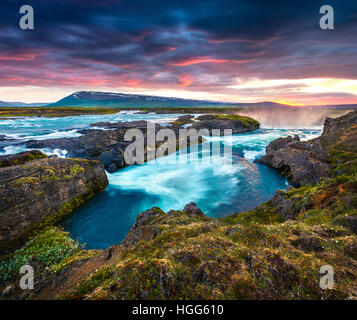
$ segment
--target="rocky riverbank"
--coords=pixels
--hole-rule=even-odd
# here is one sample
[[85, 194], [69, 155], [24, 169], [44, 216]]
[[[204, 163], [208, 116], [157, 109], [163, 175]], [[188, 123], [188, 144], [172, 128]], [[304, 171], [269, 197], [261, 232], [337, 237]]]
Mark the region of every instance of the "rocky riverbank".
[[[139, 129], [143, 132], [145, 145], [143, 158], [148, 159], [147, 136], [147, 121], [133, 121], [131, 122], [105, 122], [93, 123], [91, 127], [100, 129], [85, 129], [79, 132], [83, 134], [81, 137], [40, 140], [32, 140], [25, 143], [25, 147], [36, 149], [59, 149], [66, 150], [69, 157], [93, 160], [100, 160], [108, 172], [112, 173], [128, 165], [124, 157], [124, 152], [126, 148], [131, 142], [124, 140], [125, 132], [129, 129]], [[205, 128], [211, 131], [211, 129], [221, 129], [223, 135], [223, 129], [232, 129], [233, 133], [239, 133], [252, 131], [259, 128], [259, 123], [253, 119], [236, 115], [207, 115], [205, 116], [199, 116], [196, 121], [189, 127], [197, 130]], [[178, 139], [179, 137], [179, 130], [184, 125], [190, 122], [193, 116], [189, 115], [184, 115], [174, 122], [169, 127], [174, 130], [177, 138], [177, 146], [179, 147]], [[155, 127], [155, 134], [160, 130], [168, 127], [156, 124]], [[157, 149], [163, 142], [156, 142]]]
[[39, 151], [32, 151], [10, 156], [0, 156], [0, 255], [8, 249], [18, 245], [35, 231], [47, 225], [51, 225], [59, 220], [64, 216], [68, 214], [104, 189], [108, 183], [103, 165], [98, 161], [70, 159], [49, 158]]
[[327, 152], [322, 146], [319, 140], [309, 141], [301, 141], [298, 136], [290, 137], [280, 138], [271, 142], [266, 149], [266, 155], [256, 161], [260, 163], [265, 164], [273, 168], [283, 170], [284, 172], [289, 178], [293, 185], [300, 186], [318, 182], [323, 178], [327, 176], [329, 171], [329, 167], [328, 163], [329, 159], [329, 155]]
[[266, 155], [256, 161], [274, 168], [283, 170], [295, 186], [304, 186], [310, 184], [316, 184], [329, 175], [331, 167], [331, 158], [334, 154], [335, 144], [343, 137], [345, 138], [340, 144], [338, 148], [349, 152], [356, 149], [357, 141], [353, 140], [348, 133], [353, 131], [356, 127], [357, 119], [357, 112], [355, 111], [338, 118], [326, 118], [322, 135], [318, 138], [308, 141], [302, 142], [298, 136], [292, 137], [280, 138], [270, 143], [266, 149]]
[[[83, 250], [62, 231], [55, 228], [46, 230], [31, 240], [22, 248], [6, 258], [0, 265], [3, 284], [2, 296], [7, 299], [214, 299], [357, 299], [357, 238], [356, 234], [357, 208], [357, 129], [356, 112], [335, 120], [327, 119], [323, 136], [319, 140], [324, 151], [328, 152], [328, 172], [324, 179], [310, 185], [276, 193], [274, 198], [251, 211], [220, 219], [208, 218], [193, 202], [180, 211], [163, 212], [160, 208], [153, 208], [138, 215], [137, 220], [122, 243], [104, 250]], [[23, 291], [16, 287], [19, 264], [29, 260], [36, 269], [35, 291]], [[334, 270], [334, 289], [322, 290], [319, 285], [321, 267], [326, 265], [332, 266]], [[62, 254], [56, 259], [46, 258], [54, 247], [47, 239], [55, 237], [58, 241], [57, 247], [62, 249]], [[288, 144], [298, 142], [292, 138]], [[310, 154], [306, 161], [315, 158]]]

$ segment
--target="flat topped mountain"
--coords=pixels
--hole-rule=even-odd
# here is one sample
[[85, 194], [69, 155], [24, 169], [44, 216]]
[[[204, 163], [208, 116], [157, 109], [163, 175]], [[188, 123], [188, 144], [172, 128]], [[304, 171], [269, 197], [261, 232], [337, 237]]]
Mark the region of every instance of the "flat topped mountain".
[[176, 98], [141, 95], [117, 93], [106, 92], [102, 92], [81, 91], [72, 94], [49, 106], [86, 106], [121, 107], [178, 107], [217, 106], [223, 106], [228, 104], [214, 101], [197, 100]]
[[203, 100], [185, 99], [173, 97], [165, 97], [145, 95], [126, 94], [122, 93], [103, 92], [82, 91], [76, 92], [62, 99], [55, 103], [48, 105], [51, 106], [71, 106], [94, 107], [94, 106], [101, 107], [133, 107], [137, 108], [144, 107], [209, 107], [232, 106], [240, 107], [248, 105], [261, 106], [283, 106], [279, 104], [271, 102], [264, 102], [251, 104], [241, 103], [218, 102], [218, 101]]

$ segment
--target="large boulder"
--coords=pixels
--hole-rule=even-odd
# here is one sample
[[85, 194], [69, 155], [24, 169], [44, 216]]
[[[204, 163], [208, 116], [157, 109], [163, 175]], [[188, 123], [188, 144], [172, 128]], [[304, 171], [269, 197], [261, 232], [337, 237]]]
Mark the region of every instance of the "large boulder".
[[343, 116], [336, 118], [326, 118], [324, 125], [323, 133], [320, 137], [307, 141], [300, 141], [298, 136], [292, 137], [280, 138], [271, 142], [266, 149], [266, 155], [256, 161], [274, 168], [283, 170], [292, 181], [295, 186], [303, 186], [316, 183], [330, 174], [330, 168], [329, 164], [331, 160], [330, 154], [332, 149], [343, 150], [346, 152], [354, 152], [357, 148], [357, 140], [355, 140], [357, 120], [357, 111], [353, 111]]
[[353, 111], [343, 116], [335, 118], [331, 118], [327, 117], [325, 121], [324, 126], [323, 132], [320, 138], [323, 144], [330, 144], [334, 142], [339, 139], [341, 135], [345, 134], [347, 130], [351, 128], [356, 126], [357, 122], [357, 111]]
[[329, 154], [324, 149], [319, 141], [315, 140], [309, 141], [300, 141], [299, 136], [289, 137], [283, 138], [279, 138], [268, 145], [266, 149], [266, 155], [256, 161], [276, 169], [280, 169], [285, 171], [295, 186], [302, 186], [313, 183], [319, 182], [321, 178], [326, 177], [329, 171], [329, 164], [328, 166]]
[[101, 191], [107, 186], [108, 182], [102, 163], [98, 161], [79, 160], [75, 159], [43, 158], [18, 165], [5, 167], [0, 169], [0, 254], [18, 244], [36, 229], [58, 221]]

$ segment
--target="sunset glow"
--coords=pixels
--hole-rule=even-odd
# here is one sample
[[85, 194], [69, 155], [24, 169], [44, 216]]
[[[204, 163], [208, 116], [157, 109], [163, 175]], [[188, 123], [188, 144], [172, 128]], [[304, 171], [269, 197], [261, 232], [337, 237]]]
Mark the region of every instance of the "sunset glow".
[[[357, 104], [357, 64], [355, 44], [355, 36], [357, 29], [354, 8], [336, 2], [338, 23], [334, 31], [323, 31], [318, 26], [319, 14], [317, 5], [309, 4], [302, 8], [294, 1], [287, 1], [250, 7], [244, 2], [220, 1], [209, 0], [204, 7], [194, 2], [178, 6], [169, 2], [159, 4], [154, 0], [135, 5], [132, 1], [106, 1], [100, 5], [79, 1], [74, 4], [64, 0], [53, 0], [54, 9], [40, 1], [29, 1], [34, 7], [36, 18], [36, 29], [30, 32], [21, 30], [18, 26], [17, 4], [22, 2], [5, 0], [6, 5], [0, 12], [0, 100], [7, 101], [42, 102], [53, 102], [77, 90], [121, 92], [216, 100], [231, 102], [248, 102], [273, 101], [296, 105]], [[159, 13], [152, 8], [161, 8]]]

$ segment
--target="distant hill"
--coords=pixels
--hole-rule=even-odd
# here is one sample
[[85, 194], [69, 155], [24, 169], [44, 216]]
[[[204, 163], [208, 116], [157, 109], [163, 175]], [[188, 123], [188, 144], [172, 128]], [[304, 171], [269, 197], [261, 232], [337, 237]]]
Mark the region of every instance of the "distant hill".
[[11, 103], [0, 101], [0, 106], [5, 107], [9, 107], [13, 106]]
[[[98, 92], [82, 91], [71, 94], [55, 103], [50, 104], [47, 106], [58, 106], [65, 107], [63, 106], [86, 107], [104, 107], [139, 108], [168, 107], [212, 107], [229, 106], [242, 107], [250, 105], [245, 103], [233, 103], [204, 100], [183, 99], [179, 98], [129, 94], [105, 92]], [[252, 105], [265, 107], [264, 106], [274, 107], [283, 105], [270, 102], [254, 103]]]
[[46, 106], [47, 103], [32, 103], [14, 102], [8, 102], [0, 101], [0, 107], [37, 107]]

